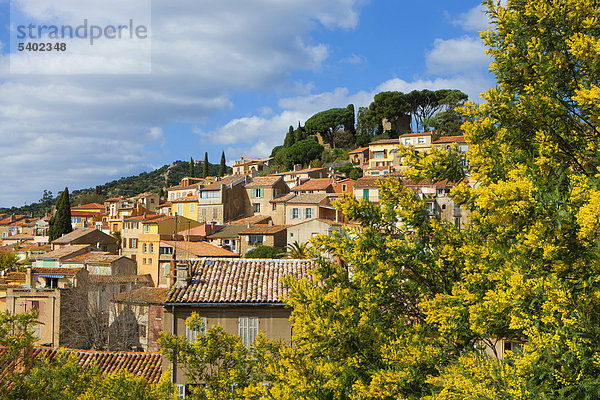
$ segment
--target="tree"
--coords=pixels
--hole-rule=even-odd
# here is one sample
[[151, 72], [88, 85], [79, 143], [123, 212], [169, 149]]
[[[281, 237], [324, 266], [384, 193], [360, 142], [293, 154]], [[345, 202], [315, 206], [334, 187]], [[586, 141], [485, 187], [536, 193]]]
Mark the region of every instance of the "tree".
[[295, 142], [295, 138], [293, 126], [290, 125], [289, 130], [284, 140], [283, 146], [287, 148], [291, 147]]
[[445, 89], [434, 91], [425, 89], [420, 91], [415, 90], [405, 95], [405, 98], [410, 107], [410, 112], [416, 124], [414, 131], [416, 132], [430, 130], [430, 119], [438, 112], [454, 105], [465, 102], [469, 96], [458, 90], [453, 90]]
[[217, 174], [221, 177], [225, 176], [227, 173], [226, 159], [225, 157], [224, 150], [222, 153], [219, 170], [219, 174]]
[[296, 143], [285, 151], [284, 156], [287, 167], [290, 168], [295, 164], [307, 164], [314, 160], [319, 159], [324, 149], [324, 147], [312, 139], [306, 139]]
[[268, 259], [273, 258], [279, 258], [283, 255], [279, 250], [271, 246], [259, 245], [254, 248], [250, 249], [244, 256], [246, 258], [264, 258]]
[[209, 176], [209, 166], [208, 155], [206, 151], [205, 153], [204, 161], [203, 165], [203, 169], [202, 178], [205, 178]]
[[0, 270], [10, 271], [15, 272], [21, 272], [25, 269], [21, 264], [17, 255], [13, 252], [0, 252]]
[[463, 105], [467, 99], [466, 95], [459, 91], [454, 91], [446, 97], [444, 107], [446, 108], [437, 112], [434, 116], [430, 118], [429, 123], [430, 126], [436, 129], [436, 133], [441, 136], [449, 136], [461, 134], [461, 126], [465, 121], [465, 117], [458, 112], [458, 108]]
[[347, 130], [354, 130], [354, 114], [347, 108], [334, 108], [329, 110], [320, 112], [312, 116], [306, 121], [305, 126], [306, 131], [312, 134], [320, 133], [325, 141], [327, 141], [334, 148], [334, 135], [337, 130], [341, 128]]
[[188, 175], [193, 178], [194, 176], [195, 178], [195, 173], [194, 162], [193, 158], [190, 158], [189, 170], [189, 174]]
[[371, 129], [376, 130], [372, 127], [376, 127], [377, 133], [384, 133], [382, 122], [383, 119], [387, 119], [393, 127], [402, 118], [407, 116], [410, 111], [410, 106], [403, 92], [382, 92], [375, 95], [373, 101], [370, 105], [367, 112], [361, 115], [362, 119], [360, 128], [362, 134], [368, 133]]
[[57, 202], [55, 215], [49, 220], [49, 240], [52, 241], [60, 237], [65, 234], [72, 232], [73, 230], [71, 223], [71, 213], [70, 209], [71, 207], [68, 188], [66, 188], [61, 194]]
[[287, 254], [286, 252], [285, 258], [294, 259], [306, 259], [311, 258], [312, 254], [309, 252], [308, 243], [300, 243], [296, 241], [286, 246]]

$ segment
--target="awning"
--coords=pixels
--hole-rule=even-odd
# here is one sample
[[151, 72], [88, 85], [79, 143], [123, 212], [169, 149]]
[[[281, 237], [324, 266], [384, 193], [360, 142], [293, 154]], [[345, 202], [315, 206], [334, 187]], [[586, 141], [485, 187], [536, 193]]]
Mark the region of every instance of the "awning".
[[40, 274], [37, 276], [41, 277], [48, 278], [65, 278], [65, 275], [55, 274]]

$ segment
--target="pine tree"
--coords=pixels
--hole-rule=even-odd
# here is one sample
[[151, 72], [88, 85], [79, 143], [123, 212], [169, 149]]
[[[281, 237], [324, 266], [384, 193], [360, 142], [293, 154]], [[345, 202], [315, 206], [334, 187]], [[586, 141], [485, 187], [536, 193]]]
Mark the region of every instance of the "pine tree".
[[222, 152], [222, 154], [219, 171], [219, 176], [223, 177], [222, 176], [226, 175], [227, 169], [226, 164], [226, 160], [224, 152]]
[[295, 142], [294, 131], [292, 125], [291, 127], [290, 125], [289, 130], [284, 140], [284, 144], [283, 142], [284, 147], [288, 148], [292, 146]]
[[209, 173], [208, 170], [208, 155], [206, 151], [205, 154], [203, 166], [203, 172], [202, 177], [205, 178], [207, 177]]
[[71, 223], [71, 218], [70, 201], [68, 189], [66, 187], [60, 196], [57, 202], [55, 215], [49, 220], [49, 240], [52, 241], [60, 237], [64, 234], [72, 232], [73, 230]]
[[189, 176], [193, 178], [194, 176], [195, 178], [194, 161], [192, 157], [191, 157], [190, 161], [189, 172]]

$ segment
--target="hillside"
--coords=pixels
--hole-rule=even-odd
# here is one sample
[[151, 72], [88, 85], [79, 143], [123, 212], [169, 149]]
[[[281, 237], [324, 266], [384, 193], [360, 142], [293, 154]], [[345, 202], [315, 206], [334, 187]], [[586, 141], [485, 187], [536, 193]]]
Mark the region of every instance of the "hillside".
[[[175, 161], [175, 162], [150, 172], [144, 172], [134, 176], [124, 177], [93, 188], [89, 188], [70, 191], [71, 204], [76, 205], [93, 201], [102, 201], [102, 198], [118, 197], [119, 196], [130, 197], [145, 192], [154, 192], [158, 193], [163, 189], [167, 187], [177, 185], [183, 177], [189, 175], [190, 167], [190, 162], [186, 161]], [[49, 211], [56, 201], [58, 197], [58, 192], [54, 198], [45, 198], [45, 200], [20, 207], [0, 208], [0, 213], [5, 213], [24, 214], [38, 216], [42, 216]], [[217, 175], [219, 170], [219, 165], [209, 163], [208, 173], [212, 176]], [[195, 167], [195, 171], [196, 175], [200, 175], [202, 168], [199, 162]], [[232, 169], [229, 166], [227, 173], [231, 173]]]

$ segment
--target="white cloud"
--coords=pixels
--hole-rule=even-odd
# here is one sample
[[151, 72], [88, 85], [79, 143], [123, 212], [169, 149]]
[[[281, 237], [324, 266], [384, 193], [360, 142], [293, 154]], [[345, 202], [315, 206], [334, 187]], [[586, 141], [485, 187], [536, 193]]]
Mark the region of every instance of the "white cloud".
[[353, 53], [352, 55], [348, 57], [341, 60], [342, 63], [346, 63], [354, 65], [361, 64], [365, 62], [366, 60], [363, 56], [359, 55]]
[[485, 8], [481, 3], [464, 13], [460, 14], [454, 22], [455, 24], [460, 26], [464, 29], [468, 31], [479, 31], [487, 29], [489, 22], [489, 18], [485, 12]]
[[446, 75], [469, 72], [476, 69], [480, 69], [489, 65], [491, 60], [489, 56], [485, 54], [485, 48], [481, 39], [466, 36], [462, 36], [464, 37], [444, 40], [442, 39], [435, 39], [432, 50], [426, 56], [426, 63], [428, 72], [442, 75]]
[[[207, 123], [216, 112], [232, 107], [229, 94], [240, 89], [270, 90], [288, 84], [289, 75], [298, 70], [319, 70], [329, 54], [327, 43], [314, 43], [310, 34], [321, 24], [330, 29], [353, 29], [358, 22], [358, 10], [361, 0], [299, 0], [292, 2], [265, 0], [238, 0], [220, 1], [171, 0], [167, 2], [152, 2], [152, 73], [145, 75], [28, 75], [9, 74], [7, 55], [0, 56], [0, 154], [4, 163], [0, 173], [0, 206], [21, 204], [23, 199], [36, 200], [44, 187], [56, 191], [68, 185], [72, 189], [103, 183], [108, 179], [144, 170], [153, 160], [147, 146], [165, 142], [160, 126], [183, 123], [196, 124]], [[66, 18], [62, 13], [85, 11], [90, 16], [104, 17], [103, 3], [92, 3], [75, 0], [61, 0], [61, 7], [49, 6], [47, 0], [26, 0], [27, 13]], [[267, 113], [257, 119], [251, 119], [226, 127], [241, 132], [242, 126], [256, 127], [248, 136], [259, 138]], [[74, 66], [60, 66], [57, 60], [47, 59], [47, 64], [39, 66], [64, 73]], [[291, 112], [280, 119], [295, 121], [305, 118], [305, 114]], [[264, 150], [272, 143], [265, 140], [256, 145]], [[300, 86], [308, 94], [314, 86], [309, 83]], [[289, 121], [282, 124], [287, 131]]]

